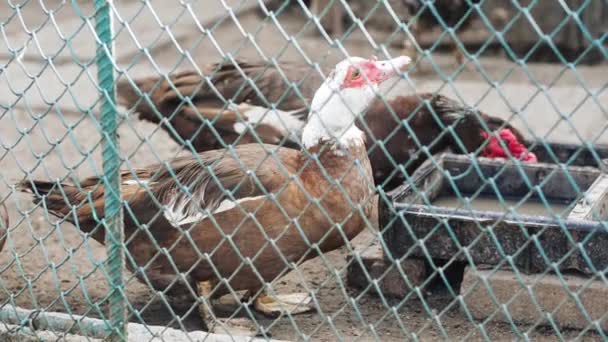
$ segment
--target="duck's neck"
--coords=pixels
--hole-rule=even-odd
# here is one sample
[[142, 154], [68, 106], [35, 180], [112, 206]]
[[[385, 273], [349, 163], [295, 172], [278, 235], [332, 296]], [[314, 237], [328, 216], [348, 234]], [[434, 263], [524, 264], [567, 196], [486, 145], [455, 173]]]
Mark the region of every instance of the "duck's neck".
[[[353, 208], [346, 203], [360, 204], [365, 216], [370, 217], [373, 203], [370, 199], [374, 191], [374, 184], [371, 167], [365, 144], [365, 134], [352, 123], [352, 114], [348, 113], [350, 124], [344, 125], [339, 122], [342, 114], [348, 114], [337, 110], [317, 113], [311, 113], [308, 121], [303, 130], [302, 141], [305, 149], [311, 154], [316, 155], [317, 161], [310, 163], [306, 153], [301, 154], [304, 167], [300, 180], [307, 185], [307, 192], [313, 196], [322, 199], [321, 204], [332, 216], [333, 222], [346, 222], [342, 227], [341, 232], [350, 240], [362, 230], [365, 224], [358, 214], [353, 215]], [[343, 244], [342, 237], [333, 232], [329, 238], [322, 242], [320, 247], [322, 251], [330, 251]], [[346, 121], [346, 116], [342, 116], [342, 120]]]
[[[360, 129], [356, 127], [352, 121], [352, 114], [345, 112], [348, 108], [332, 110], [327, 110], [311, 113], [308, 121], [303, 129], [302, 136], [302, 141], [305, 148], [309, 150], [313, 149], [318, 146], [324, 145], [328, 146], [333, 153], [341, 155], [350, 150], [357, 149], [365, 145], [365, 135]], [[326, 112], [331, 111], [331, 113]]]

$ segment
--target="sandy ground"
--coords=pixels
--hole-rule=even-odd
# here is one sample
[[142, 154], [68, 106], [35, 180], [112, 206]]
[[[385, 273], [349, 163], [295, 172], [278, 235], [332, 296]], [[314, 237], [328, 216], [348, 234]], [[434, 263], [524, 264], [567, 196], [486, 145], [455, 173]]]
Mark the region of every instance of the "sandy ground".
[[[18, 306], [102, 317], [107, 313], [104, 303], [107, 287], [101, 266], [105, 257], [103, 246], [85, 238], [71, 225], [46, 216], [41, 208], [34, 210], [29, 197], [16, 192], [13, 184], [27, 175], [41, 179], [78, 178], [100, 173], [101, 165], [94, 80], [96, 71], [91, 59], [94, 53], [90, 30], [69, 6], [56, 1], [46, 1], [47, 9], [54, 9], [55, 26], [38, 3], [29, 2], [16, 17], [6, 3], [0, 4], [0, 22], [4, 22], [4, 43], [0, 50], [0, 101], [0, 201], [4, 200], [10, 211], [11, 226], [6, 247], [0, 255], [0, 301]], [[274, 58], [279, 61], [312, 61], [329, 66], [342, 58], [340, 48], [319, 37], [316, 29], [295, 13], [282, 13], [275, 19], [283, 26], [281, 32], [270, 18], [262, 18], [257, 11], [236, 15], [240, 28], [229, 15], [220, 20], [211, 14], [222, 14], [223, 8], [216, 2], [207, 9], [195, 4], [190, 11], [179, 6], [143, 5], [137, 1], [124, 1], [117, 5], [122, 22], [129, 23], [130, 31], [117, 24], [117, 59], [119, 67], [132, 77], [189, 68], [217, 60], [224, 54], [247, 59]], [[552, 340], [554, 333], [551, 329], [470, 321], [444, 286], [431, 286], [406, 301], [385, 300], [348, 289], [344, 280], [347, 250], [343, 248], [308, 262], [276, 284], [279, 292], [312, 290], [321, 310], [317, 313], [271, 319], [260, 318], [260, 322], [277, 338], [327, 341], [359, 339], [401, 340], [414, 335], [423, 340], [472, 338], [477, 339], [510, 340], [526, 334], [530, 338]], [[509, 118], [513, 110], [521, 113], [512, 121], [529, 135], [555, 141], [608, 143], [605, 84], [608, 74], [606, 65], [569, 69], [559, 65], [533, 64], [523, 67], [498, 57], [484, 56], [464, 70], [455, 68], [449, 56], [430, 54], [437, 69], [431, 69], [428, 60], [422, 62], [426, 71], [398, 84], [392, 92], [408, 92], [414, 89], [436, 90], [456, 96], [493, 114]], [[121, 150], [126, 166], [136, 167], [175, 157], [181, 150], [158, 128], [127, 115], [120, 128]], [[172, 307], [127, 273], [129, 305], [149, 324], [164, 324], [191, 330], [201, 329], [196, 314], [187, 315], [191, 308], [189, 301], [172, 300]], [[352, 55], [371, 55], [374, 46], [359, 29], [344, 44], [344, 49]], [[359, 244], [368, 244], [375, 230], [371, 229], [357, 238]], [[371, 33], [377, 44], [387, 41], [386, 35]], [[581, 331], [563, 331], [565, 339], [580, 336]], [[202, 31], [190, 13], [197, 15], [209, 31]], [[150, 61], [137, 45], [147, 48], [155, 62]], [[160, 28], [157, 19], [171, 29], [171, 35]], [[82, 2], [83, 13], [92, 13], [90, 6]], [[283, 33], [296, 37], [297, 45], [290, 42]], [[73, 40], [67, 45], [57, 32]], [[400, 52], [394, 47], [385, 47], [393, 55]], [[11, 49], [23, 54], [14, 60]], [[21, 22], [25, 23], [32, 35], [23, 30]], [[179, 322], [173, 318], [172, 310], [181, 317]], [[587, 332], [586, 338], [593, 339], [598, 336]], [[137, 44], [129, 32], [135, 32]], [[49, 63], [42, 56], [51, 56]]]

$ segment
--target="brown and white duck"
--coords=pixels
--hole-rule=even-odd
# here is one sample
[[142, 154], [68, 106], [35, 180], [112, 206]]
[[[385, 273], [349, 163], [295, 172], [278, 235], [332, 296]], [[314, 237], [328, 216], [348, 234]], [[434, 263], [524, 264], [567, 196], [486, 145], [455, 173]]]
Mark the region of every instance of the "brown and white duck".
[[[137, 112], [143, 120], [161, 124], [174, 140], [181, 144], [189, 142], [197, 152], [221, 148], [228, 144], [234, 145], [259, 141], [271, 144], [283, 144], [290, 147], [298, 148], [308, 112], [306, 107], [314, 92], [322, 82], [317, 72], [307, 66], [290, 63], [284, 63], [277, 66], [238, 61], [209, 65], [203, 69], [202, 75], [195, 71], [186, 71], [172, 75], [168, 79], [156, 77], [121, 82], [118, 87], [119, 103]], [[431, 153], [450, 148], [456, 153], [467, 153], [476, 151], [488, 138], [484, 124], [491, 130], [510, 129], [519, 141], [523, 143], [523, 136], [513, 127], [501, 119], [485, 114], [442, 95], [426, 93], [393, 97], [386, 102], [379, 98], [375, 98], [366, 113], [355, 123], [365, 134], [374, 176], [375, 183], [391, 187], [401, 182], [404, 176], [398, 165], [403, 165], [409, 174], [427, 158], [421, 146], [429, 147]], [[453, 136], [444, 128], [450, 124], [463, 144], [457, 143]], [[297, 93], [290, 83], [298, 87]]]
[[[341, 62], [315, 93], [302, 135], [303, 149], [298, 150], [263, 144], [241, 144], [230, 150], [214, 150], [169, 161], [167, 168], [162, 164], [122, 173], [122, 195], [126, 204], [124, 224], [126, 246], [136, 266], [133, 270], [136, 275], [159, 290], [170, 288], [181, 279], [194, 288], [204, 300], [199, 309], [206, 324], [211, 323], [212, 312], [207, 300], [235, 291], [246, 290], [252, 295], [254, 308], [264, 314], [309, 310], [310, 299], [307, 294], [270, 296], [264, 286], [293, 269], [294, 265], [344, 245], [364, 228], [371, 211], [374, 188], [370, 165], [365, 146], [365, 134], [353, 124], [355, 118], [369, 106], [375, 96], [378, 86], [410, 62], [409, 58], [404, 56], [385, 61], [370, 60], [352, 57]], [[79, 228], [100, 242], [104, 243], [104, 229], [98, 225], [104, 209], [104, 186], [98, 177], [91, 177], [77, 186], [39, 180], [26, 180], [21, 183], [21, 190], [36, 193], [34, 203], [44, 202], [45, 207], [55, 216], [72, 221], [77, 218]]]

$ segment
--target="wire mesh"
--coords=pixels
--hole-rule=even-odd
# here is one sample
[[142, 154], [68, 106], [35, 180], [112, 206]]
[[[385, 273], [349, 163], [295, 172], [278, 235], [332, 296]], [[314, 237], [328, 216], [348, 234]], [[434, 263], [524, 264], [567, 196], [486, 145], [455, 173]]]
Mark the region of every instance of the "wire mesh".
[[[191, 340], [246, 336], [283, 340], [524, 339], [605, 339], [608, 322], [606, 307], [608, 160], [606, 99], [608, 7], [605, 2], [586, 0], [544, 1], [303, 0], [291, 1], [28, 1], [0, 3], [0, 98], [1, 227], [0, 284], [2, 334], [54, 339], [79, 334], [87, 338]], [[347, 85], [379, 81], [355, 55], [394, 76], [370, 93]], [[407, 70], [399, 70], [400, 54], [413, 58]]]

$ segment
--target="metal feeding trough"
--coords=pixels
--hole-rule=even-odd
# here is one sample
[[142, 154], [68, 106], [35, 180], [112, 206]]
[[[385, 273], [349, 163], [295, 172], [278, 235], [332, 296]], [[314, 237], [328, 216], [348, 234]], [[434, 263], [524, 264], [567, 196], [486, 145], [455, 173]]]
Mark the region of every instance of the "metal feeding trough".
[[523, 272], [541, 272], [554, 267], [591, 274], [608, 267], [608, 224], [604, 221], [608, 216], [608, 175], [593, 167], [540, 163], [519, 163], [479, 158], [474, 164], [469, 156], [443, 153], [424, 163], [412, 176], [409, 181], [387, 194], [387, 201], [380, 200], [380, 224], [386, 228], [384, 238], [393, 257], [405, 256], [419, 258], [470, 260], [478, 264], [510, 266], [508, 258]]
[[608, 145], [581, 145], [562, 143], [552, 143], [528, 141], [524, 144], [527, 146], [531, 146], [531, 150], [537, 157], [539, 162], [550, 163], [556, 163], [554, 162], [564, 163], [573, 166], [584, 166], [603, 167], [597, 163], [604, 159], [608, 159]]

